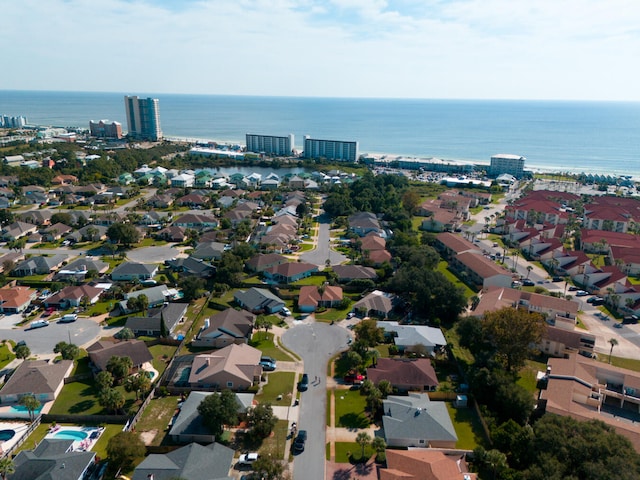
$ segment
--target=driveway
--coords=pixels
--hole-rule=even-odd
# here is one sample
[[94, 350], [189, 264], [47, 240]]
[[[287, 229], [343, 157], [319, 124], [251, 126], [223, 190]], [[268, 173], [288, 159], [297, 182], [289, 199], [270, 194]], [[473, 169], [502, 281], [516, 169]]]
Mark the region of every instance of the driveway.
[[326, 413], [327, 407], [326, 383], [327, 365], [330, 358], [338, 352], [346, 349], [350, 337], [348, 332], [343, 328], [322, 323], [312, 323], [306, 324], [298, 322], [281, 336], [284, 345], [302, 357], [305, 367], [305, 371], [309, 377], [309, 389], [301, 394], [298, 429], [307, 430], [308, 436], [305, 451], [295, 456], [294, 465], [294, 480], [324, 480], [325, 476]]

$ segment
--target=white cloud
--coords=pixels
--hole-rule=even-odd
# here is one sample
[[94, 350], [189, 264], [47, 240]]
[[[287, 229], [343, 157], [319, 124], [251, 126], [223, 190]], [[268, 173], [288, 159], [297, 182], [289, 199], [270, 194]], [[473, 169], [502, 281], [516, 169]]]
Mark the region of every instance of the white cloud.
[[168, 92], [225, 94], [406, 97], [640, 99], [635, 80], [638, 75], [640, 4], [631, 0], [578, 0], [529, 2], [509, 0], [246, 0], [154, 1], [28, 0], [4, 4], [0, 40], [6, 49], [0, 88], [86, 90], [157, 93]]

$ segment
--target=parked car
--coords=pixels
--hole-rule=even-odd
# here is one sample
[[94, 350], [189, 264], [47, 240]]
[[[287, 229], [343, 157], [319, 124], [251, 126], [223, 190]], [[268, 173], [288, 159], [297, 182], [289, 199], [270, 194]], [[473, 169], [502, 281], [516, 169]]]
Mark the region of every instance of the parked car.
[[622, 321], [623, 324], [637, 324], [639, 320], [638, 316], [634, 315], [627, 315], [629, 316], [625, 316]]
[[582, 290], [578, 290], [574, 292], [577, 297], [582, 297], [590, 295], [589, 294], [589, 292]]
[[344, 377], [344, 381], [346, 384], [359, 385], [363, 382], [365, 378], [364, 375], [355, 372], [351, 372]]
[[623, 325], [620, 323], [614, 323], [614, 328], [618, 328], [619, 329], [623, 328]]
[[532, 280], [528, 279], [523, 279], [522, 281], [522, 285], [525, 286], [534, 286], [535, 284]]
[[300, 382], [298, 384], [298, 390], [301, 391], [307, 391], [309, 382], [308, 378], [308, 374], [304, 373], [301, 378]]
[[274, 371], [276, 368], [277, 364], [276, 360], [270, 357], [264, 356], [263, 356], [260, 361], [259, 363], [265, 371]]
[[259, 457], [259, 453], [248, 453], [240, 455], [238, 462], [237, 461], [238, 465], [249, 466], [253, 464]]
[[568, 290], [571, 291], [576, 291], [580, 290], [579, 287], [573, 286], [569, 286]]
[[563, 280], [562, 277], [558, 276], [554, 276], [553, 278], [552, 276], [552, 281], [555, 282], [559, 282]]
[[299, 431], [294, 441], [293, 448], [294, 452], [299, 453], [304, 451], [306, 441], [307, 437], [307, 431], [305, 430], [299, 430]]
[[76, 321], [78, 317], [78, 315], [74, 313], [75, 314], [67, 314], [62, 317], [57, 321], [60, 323], [71, 323]]
[[281, 311], [281, 313], [285, 316], [291, 316], [291, 311], [287, 307], [283, 307]]
[[49, 325], [49, 321], [43, 320], [37, 320], [32, 322], [31, 321], [30, 327], [31, 329], [35, 329], [45, 327]]

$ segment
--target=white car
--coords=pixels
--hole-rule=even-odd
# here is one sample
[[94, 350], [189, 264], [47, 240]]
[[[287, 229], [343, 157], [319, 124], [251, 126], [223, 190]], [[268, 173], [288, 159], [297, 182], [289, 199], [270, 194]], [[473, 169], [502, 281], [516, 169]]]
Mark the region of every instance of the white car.
[[246, 453], [248, 454], [243, 454], [239, 457], [238, 464], [239, 465], [251, 465], [259, 458], [259, 454], [257, 453]]
[[286, 316], [291, 316], [291, 311], [287, 307], [283, 307], [281, 311], [282, 314]]

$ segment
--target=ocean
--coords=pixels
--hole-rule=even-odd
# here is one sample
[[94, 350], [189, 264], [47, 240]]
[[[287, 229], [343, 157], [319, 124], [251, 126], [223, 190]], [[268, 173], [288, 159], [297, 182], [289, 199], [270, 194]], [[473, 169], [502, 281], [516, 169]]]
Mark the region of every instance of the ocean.
[[[525, 168], [543, 170], [640, 176], [640, 102], [576, 102], [548, 101], [360, 99], [159, 94], [127, 92], [145, 97], [151, 96], [160, 100], [161, 125], [165, 136], [244, 144], [246, 133], [277, 135], [294, 134], [296, 147], [301, 150], [304, 135], [325, 139], [358, 141], [360, 153], [382, 153], [488, 164], [492, 154], [505, 153], [522, 155], [527, 158]], [[121, 122], [126, 130], [123, 93], [0, 91], [0, 115], [26, 116], [30, 124], [88, 127], [89, 120], [109, 119]]]

